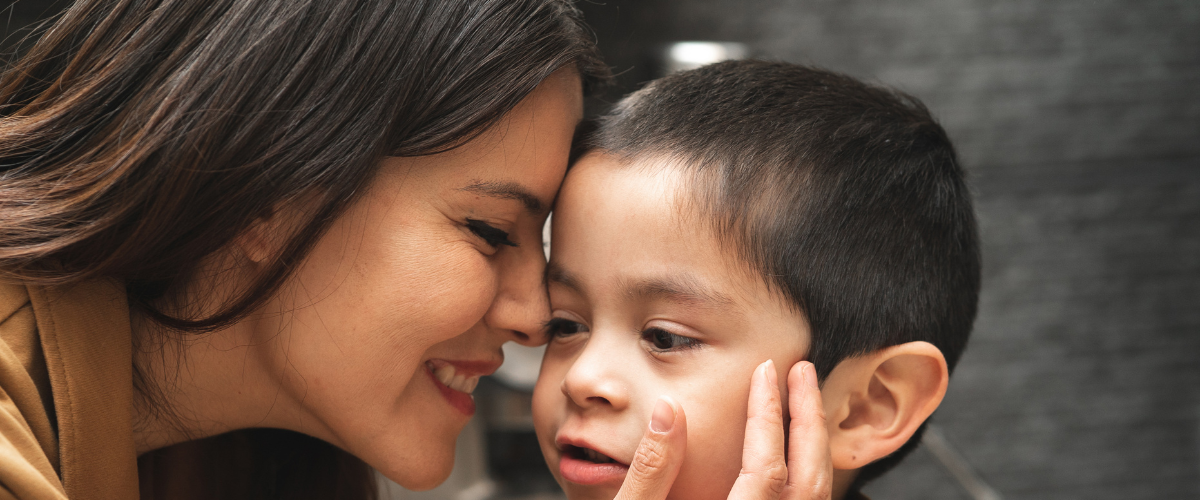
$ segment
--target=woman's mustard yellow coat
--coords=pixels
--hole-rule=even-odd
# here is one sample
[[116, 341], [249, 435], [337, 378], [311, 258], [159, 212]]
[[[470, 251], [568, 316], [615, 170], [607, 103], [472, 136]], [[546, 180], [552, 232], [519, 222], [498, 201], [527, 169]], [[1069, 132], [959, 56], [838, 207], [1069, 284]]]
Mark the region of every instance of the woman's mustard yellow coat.
[[133, 439], [132, 345], [128, 306], [123, 288], [112, 282], [92, 281], [68, 287], [43, 287], [20, 284], [0, 284], [0, 499], [138, 499], [137, 456]]

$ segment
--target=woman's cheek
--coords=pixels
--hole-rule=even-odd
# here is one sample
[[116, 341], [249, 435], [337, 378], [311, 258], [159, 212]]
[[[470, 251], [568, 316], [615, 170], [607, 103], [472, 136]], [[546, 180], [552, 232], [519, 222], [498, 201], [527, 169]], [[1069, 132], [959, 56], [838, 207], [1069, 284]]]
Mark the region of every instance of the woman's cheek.
[[411, 288], [412, 303], [417, 305], [412, 312], [426, 316], [424, 323], [431, 333], [437, 332], [435, 342], [449, 339], [465, 333], [481, 321], [495, 300], [498, 289], [498, 275], [489, 259], [473, 248], [444, 253], [427, 276], [425, 285]]

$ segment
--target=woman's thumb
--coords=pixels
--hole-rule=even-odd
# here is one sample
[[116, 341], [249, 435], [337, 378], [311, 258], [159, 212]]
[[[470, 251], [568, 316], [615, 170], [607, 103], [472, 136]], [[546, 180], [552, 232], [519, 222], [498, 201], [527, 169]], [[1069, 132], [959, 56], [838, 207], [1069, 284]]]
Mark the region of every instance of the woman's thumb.
[[677, 475], [686, 451], [686, 420], [682, 407], [668, 396], [662, 396], [656, 403], [650, 423], [636, 451], [625, 480], [614, 500], [661, 500], [666, 498]]

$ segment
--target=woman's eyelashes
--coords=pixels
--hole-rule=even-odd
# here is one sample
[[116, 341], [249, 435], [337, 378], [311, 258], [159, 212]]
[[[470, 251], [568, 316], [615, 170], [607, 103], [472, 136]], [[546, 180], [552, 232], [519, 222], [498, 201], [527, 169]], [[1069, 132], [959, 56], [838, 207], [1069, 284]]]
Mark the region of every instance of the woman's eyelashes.
[[509, 239], [509, 233], [480, 220], [467, 218], [466, 223], [468, 229], [483, 240], [492, 247], [497, 248], [501, 245], [517, 247], [517, 244]]
[[703, 342], [694, 338], [684, 336], [671, 333], [661, 328], [653, 327], [644, 329], [641, 333], [643, 341], [649, 344], [654, 351], [660, 352], [689, 350], [702, 346]]
[[545, 325], [545, 330], [550, 338], [555, 338], [567, 336], [588, 331], [587, 327], [581, 323], [563, 318], [551, 318]]

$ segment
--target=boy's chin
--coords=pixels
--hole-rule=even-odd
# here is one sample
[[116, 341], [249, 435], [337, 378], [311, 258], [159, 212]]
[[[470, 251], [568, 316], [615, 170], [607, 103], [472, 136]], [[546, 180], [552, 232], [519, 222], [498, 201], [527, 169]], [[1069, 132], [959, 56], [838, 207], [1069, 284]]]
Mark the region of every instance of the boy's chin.
[[595, 485], [587, 486], [569, 483], [559, 479], [559, 483], [569, 500], [611, 500], [616, 497], [620, 487], [613, 487], [605, 485]]
[[[620, 489], [606, 486], [584, 486], [564, 483], [560, 481], [568, 500], [613, 500]], [[702, 489], [706, 493], [698, 494], [694, 491], [682, 491], [675, 489], [667, 496], [668, 500], [690, 500], [725, 499], [727, 496], [716, 494], [716, 489]], [[695, 490], [693, 487], [687, 490]]]

